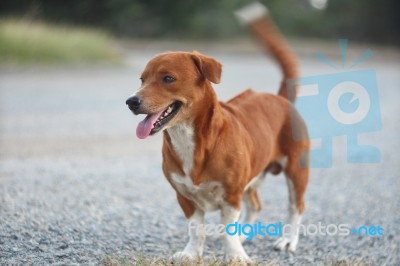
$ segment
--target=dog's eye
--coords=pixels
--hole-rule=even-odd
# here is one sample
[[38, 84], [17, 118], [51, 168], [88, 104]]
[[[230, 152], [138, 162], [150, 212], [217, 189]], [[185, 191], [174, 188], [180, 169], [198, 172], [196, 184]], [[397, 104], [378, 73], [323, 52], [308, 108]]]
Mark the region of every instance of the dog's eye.
[[164, 83], [171, 83], [175, 81], [175, 78], [172, 77], [167, 75], [168, 76], [164, 76], [162, 80], [163, 80]]
[[144, 81], [144, 80], [141, 76], [140, 79], [142, 84]]

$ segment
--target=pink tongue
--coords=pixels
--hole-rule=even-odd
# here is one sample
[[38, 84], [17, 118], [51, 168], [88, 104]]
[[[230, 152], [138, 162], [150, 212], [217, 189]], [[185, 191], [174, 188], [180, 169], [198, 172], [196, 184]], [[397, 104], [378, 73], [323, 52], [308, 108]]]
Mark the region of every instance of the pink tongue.
[[143, 139], [144, 139], [149, 136], [150, 133], [154, 126], [153, 125], [162, 113], [163, 111], [160, 112], [152, 115], [145, 116], [147, 117], [137, 125], [136, 134], [138, 138]]

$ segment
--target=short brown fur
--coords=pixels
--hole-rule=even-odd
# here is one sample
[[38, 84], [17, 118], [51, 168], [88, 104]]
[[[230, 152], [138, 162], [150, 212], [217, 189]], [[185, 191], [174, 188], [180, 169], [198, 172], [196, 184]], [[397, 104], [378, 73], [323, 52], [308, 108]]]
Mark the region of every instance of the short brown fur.
[[[178, 201], [186, 217], [191, 217], [197, 208], [196, 204], [179, 193], [172, 178], [172, 174], [190, 178], [194, 186], [213, 181], [222, 185], [225, 193], [224, 202], [239, 210], [245, 192], [253, 209], [257, 211], [261, 211], [261, 204], [256, 190], [252, 188], [245, 190], [250, 181], [261, 174], [269, 171], [277, 175], [282, 169], [292, 182], [295, 192], [295, 204], [300, 214], [304, 212], [304, 195], [309, 176], [308, 161], [309, 143], [305, 124], [293, 106], [295, 93], [289, 95], [285, 86], [286, 79], [298, 77], [297, 60], [272, 24], [261, 21], [254, 21], [250, 26], [256, 36], [272, 53], [280, 64], [284, 75], [279, 95], [255, 92], [249, 89], [227, 102], [218, 101], [211, 83], [220, 83], [222, 65], [214, 59], [196, 52], [168, 52], [158, 55], [148, 63], [142, 75], [143, 84], [137, 95], [143, 102], [141, 108], [144, 113], [154, 113], [164, 109], [177, 100], [183, 104], [177, 114], [168, 124], [169, 129], [183, 123], [193, 129], [195, 146], [193, 158], [193, 166], [188, 174], [184, 172], [182, 159], [175, 150], [168, 130], [164, 130], [162, 154], [163, 158], [163, 171], [167, 179], [176, 191]], [[295, 119], [297, 133], [302, 136], [301, 141], [296, 141], [293, 137], [292, 119]], [[161, 80], [164, 75], [174, 76], [174, 82], [166, 84]], [[279, 163], [282, 158], [288, 159], [286, 164]]]

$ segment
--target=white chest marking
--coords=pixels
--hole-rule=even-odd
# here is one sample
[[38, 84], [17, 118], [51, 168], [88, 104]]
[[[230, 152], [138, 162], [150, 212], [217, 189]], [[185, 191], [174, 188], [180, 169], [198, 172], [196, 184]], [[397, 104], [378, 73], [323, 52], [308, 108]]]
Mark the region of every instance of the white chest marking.
[[187, 176], [182, 177], [176, 174], [172, 174], [172, 180], [176, 188], [183, 196], [192, 201], [196, 204], [196, 207], [204, 211], [212, 211], [216, 210], [220, 208], [224, 202], [224, 198], [225, 194], [223, 186], [219, 182], [213, 181], [196, 185], [193, 184], [191, 178]]
[[171, 138], [171, 141], [175, 151], [179, 157], [182, 161], [183, 165], [183, 169], [186, 176], [189, 176], [193, 165], [193, 158], [195, 146], [194, 139], [193, 140], [194, 133], [191, 127], [184, 124], [180, 124], [168, 129], [167, 130]]
[[181, 124], [167, 129], [170, 136], [172, 144], [176, 153], [182, 161], [182, 165], [185, 175], [181, 176], [177, 174], [172, 174], [172, 181], [176, 189], [185, 197], [193, 201], [197, 207], [205, 211], [217, 210], [223, 202], [224, 196], [224, 190], [222, 185], [218, 182], [209, 182], [198, 185], [194, 185], [190, 176], [190, 173], [193, 166], [193, 162], [195, 143], [193, 138], [194, 134], [193, 129], [185, 124]]

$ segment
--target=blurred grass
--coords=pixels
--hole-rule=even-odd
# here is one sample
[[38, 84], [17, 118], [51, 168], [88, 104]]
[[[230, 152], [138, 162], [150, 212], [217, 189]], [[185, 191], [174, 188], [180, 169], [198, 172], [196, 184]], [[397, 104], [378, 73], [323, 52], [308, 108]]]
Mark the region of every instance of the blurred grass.
[[0, 63], [14, 63], [18, 64], [41, 63], [47, 64], [62, 63], [118, 63], [120, 58], [116, 50], [113, 38], [102, 31], [84, 28], [78, 28], [67, 26], [50, 25], [43, 22], [21, 20], [15, 19], [0, 19]]
[[[145, 254], [140, 254], [131, 258], [113, 257], [108, 256], [102, 261], [100, 265], [105, 266], [167, 266], [171, 265], [182, 266], [236, 266], [249, 265], [239, 261], [232, 261], [226, 262], [216, 258], [209, 259], [205, 260], [201, 259], [176, 261], [172, 262], [167, 259], [147, 257]], [[277, 266], [277, 263], [266, 263], [268, 262], [262, 264], [262, 265], [267, 266]], [[255, 263], [250, 265], [258, 266], [261, 265], [260, 263]], [[342, 266], [347, 266], [346, 264]]]
[[[204, 259], [199, 259], [192, 261], [185, 260], [172, 263], [169, 259], [157, 258], [147, 256], [143, 254], [133, 255], [127, 257], [113, 256], [106, 256], [100, 264], [100, 265], [105, 266], [166, 266], [170, 265], [183, 266], [234, 266], [249, 265], [238, 261], [231, 261], [227, 262], [216, 258]], [[374, 264], [371, 262], [364, 262], [361, 258], [357, 260], [348, 259], [350, 260], [345, 260], [341, 259], [337, 260], [327, 260], [318, 263], [318, 265], [331, 266], [371, 266]], [[277, 261], [273, 260], [268, 262], [256, 262], [250, 265], [257, 266], [261, 265], [266, 266], [273, 266], [282, 265]]]

